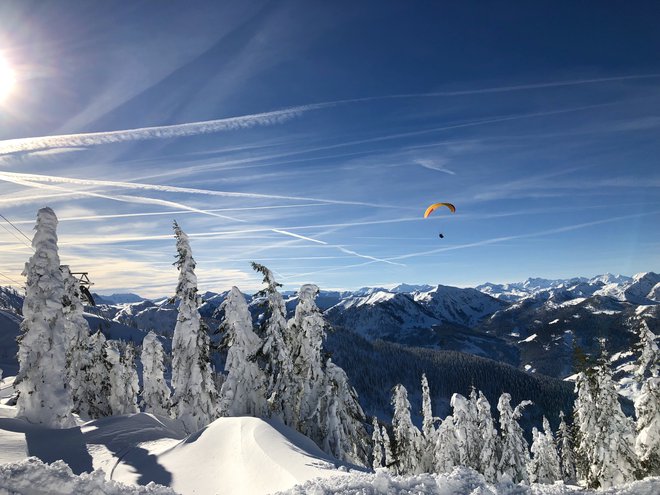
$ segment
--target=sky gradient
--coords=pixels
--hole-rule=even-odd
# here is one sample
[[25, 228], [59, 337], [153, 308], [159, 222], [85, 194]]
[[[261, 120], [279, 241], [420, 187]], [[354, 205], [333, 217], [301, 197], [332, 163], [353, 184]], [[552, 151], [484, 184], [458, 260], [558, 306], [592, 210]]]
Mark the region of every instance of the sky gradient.
[[[260, 278], [249, 267], [252, 260], [268, 265], [288, 290], [312, 282], [327, 290], [392, 285], [402, 282], [471, 286], [488, 281], [509, 282], [536, 276], [551, 278], [660, 270], [660, 39], [658, 2], [393, 2], [55, 2], [9, 1], [0, 3], [0, 54], [14, 70], [17, 83], [0, 108], [0, 285], [21, 285], [21, 271], [31, 252], [28, 240], [5, 219], [30, 238], [38, 208], [50, 205], [59, 217], [60, 259], [75, 271], [88, 271], [98, 293], [134, 292], [151, 297], [173, 295], [177, 277], [172, 223], [175, 219], [191, 239], [201, 291], [222, 291], [234, 285], [249, 293], [260, 286]], [[424, 220], [425, 207], [438, 200], [456, 204], [456, 214], [440, 209]]]

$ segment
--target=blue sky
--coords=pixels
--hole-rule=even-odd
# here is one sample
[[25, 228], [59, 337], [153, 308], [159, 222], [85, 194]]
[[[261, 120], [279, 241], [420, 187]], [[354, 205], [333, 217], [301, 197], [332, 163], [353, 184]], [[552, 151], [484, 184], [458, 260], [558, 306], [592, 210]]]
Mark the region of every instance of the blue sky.
[[[190, 237], [201, 291], [238, 287], [249, 293], [261, 284], [248, 263], [253, 260], [269, 266], [288, 290], [310, 281], [326, 289], [392, 285], [401, 282], [472, 286], [486, 281], [505, 282], [536, 276], [555, 278], [611, 272], [629, 274], [660, 269], [660, 59], [659, 4], [655, 2], [398, 2], [51, 2], [0, 2], [0, 53], [14, 71], [15, 87], [0, 103], [0, 213], [30, 237], [38, 207], [51, 206], [59, 217], [60, 259], [79, 271], [88, 271], [98, 293], [133, 291], [147, 296], [172, 295], [177, 277], [171, 224], [175, 218]], [[0, 238], [2, 283], [22, 282], [21, 269], [31, 252], [26, 239], [3, 220]], [[423, 220], [425, 207], [436, 201], [453, 202], [457, 212], [439, 211]]]

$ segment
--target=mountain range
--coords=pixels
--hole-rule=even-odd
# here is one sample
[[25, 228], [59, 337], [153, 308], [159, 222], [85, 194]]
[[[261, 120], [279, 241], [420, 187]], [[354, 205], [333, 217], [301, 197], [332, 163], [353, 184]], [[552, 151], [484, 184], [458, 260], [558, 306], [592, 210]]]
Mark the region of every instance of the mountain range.
[[[559, 410], [572, 407], [572, 384], [561, 381], [574, 372], [576, 347], [589, 357], [599, 353], [597, 338], [606, 338], [609, 352], [617, 358], [616, 366], [624, 370], [632, 357], [631, 350], [637, 340], [634, 321], [643, 315], [654, 333], [659, 333], [660, 293], [660, 275], [649, 271], [630, 277], [606, 274], [597, 277], [554, 280], [531, 278], [519, 283], [501, 284], [486, 283], [475, 288], [401, 284], [393, 288], [363, 288], [353, 291], [322, 291], [316, 301], [330, 325], [326, 346], [334, 361], [345, 369], [367, 413], [388, 418], [390, 388], [401, 382], [409, 389], [414, 412], [420, 409], [419, 379], [426, 372], [434, 397], [434, 407], [439, 411], [448, 412], [448, 401], [454, 391], [467, 394], [472, 386], [482, 389], [494, 406], [500, 392], [509, 391], [516, 400], [531, 399], [538, 405], [529, 415], [538, 418], [542, 414], [555, 416]], [[176, 325], [177, 307], [167, 299], [149, 300], [134, 294], [115, 294], [110, 296], [95, 295], [96, 307], [86, 307], [86, 316], [92, 330], [100, 329], [110, 338], [139, 342], [150, 329], [164, 336], [167, 345]], [[1, 289], [0, 295], [0, 365], [7, 375], [16, 370], [15, 356], [22, 297], [12, 289]], [[223, 315], [220, 306], [227, 293], [205, 292], [200, 310], [216, 344], [223, 337], [217, 330]], [[245, 295], [256, 322], [260, 318], [262, 298]], [[296, 292], [284, 292], [287, 311], [292, 315], [297, 303]], [[217, 369], [222, 369], [225, 360], [222, 352], [216, 352], [214, 359]]]

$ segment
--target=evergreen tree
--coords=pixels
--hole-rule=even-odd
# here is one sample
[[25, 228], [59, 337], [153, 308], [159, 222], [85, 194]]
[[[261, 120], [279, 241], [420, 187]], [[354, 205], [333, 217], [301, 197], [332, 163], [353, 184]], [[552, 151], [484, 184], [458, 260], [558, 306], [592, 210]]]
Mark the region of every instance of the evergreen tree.
[[383, 448], [385, 459], [385, 467], [389, 468], [393, 466], [395, 462], [395, 459], [392, 450], [391, 445], [390, 438], [389, 434], [385, 425], [381, 426], [381, 434], [383, 441]]
[[200, 298], [197, 292], [197, 278], [194, 271], [196, 265], [193, 258], [188, 237], [175, 221], [174, 229], [178, 254], [175, 265], [179, 271], [179, 278], [175, 297], [179, 300], [178, 314], [172, 342], [172, 383], [173, 391], [172, 407], [175, 416], [181, 420], [188, 432], [196, 431], [217, 418], [217, 391], [215, 387], [210, 361], [209, 339], [206, 326], [203, 322], [199, 312]]
[[562, 410], [559, 415], [560, 419], [560, 423], [557, 435], [558, 448], [561, 462], [561, 478], [566, 482], [571, 482], [576, 479], [575, 462], [573, 452], [573, 443], [571, 431], [565, 421], [565, 416]]
[[580, 373], [576, 381], [577, 398], [575, 404], [574, 417], [578, 432], [576, 453], [578, 458], [577, 466], [579, 478], [590, 488], [605, 488], [633, 480], [638, 472], [638, 461], [634, 452], [634, 431], [632, 421], [623, 414], [619, 403], [618, 396], [605, 350], [603, 345], [599, 363], [594, 369]]
[[383, 440], [379, 423], [375, 415], [372, 419], [373, 430], [372, 435], [372, 442], [373, 448], [372, 459], [372, 467], [375, 471], [378, 468], [382, 467], [385, 460], [384, 456], [385, 456]]
[[293, 366], [293, 374], [288, 394], [292, 403], [292, 414], [297, 424], [291, 425], [304, 434], [312, 438], [318, 437], [319, 433], [315, 428], [316, 422], [313, 417], [323, 388], [324, 376], [324, 371], [322, 367], [322, 346], [326, 335], [325, 331], [326, 323], [319, 308], [316, 306], [315, 299], [319, 292], [319, 288], [312, 284], [304, 284], [298, 292], [298, 303], [296, 307], [294, 317], [288, 322], [289, 352]]
[[435, 465], [435, 458], [434, 453], [436, 441], [436, 432], [432, 410], [429, 385], [425, 374], [422, 374], [422, 378], [421, 382], [422, 388], [422, 411], [423, 421], [421, 447], [421, 467], [424, 472], [433, 472]]
[[84, 386], [81, 382], [84, 375], [82, 371], [87, 359], [89, 331], [89, 325], [83, 315], [84, 307], [81, 299], [79, 282], [71, 273], [68, 266], [62, 264], [61, 269], [64, 285], [64, 293], [62, 302], [67, 346], [66, 376], [74, 406], [73, 412], [88, 411], [88, 405], [81, 403], [84, 394], [82, 390]]
[[79, 354], [85, 358], [82, 363], [81, 371], [82, 377], [79, 390], [81, 407], [79, 414], [84, 418], [98, 419], [98, 418], [112, 415], [112, 409], [110, 405], [109, 398], [111, 392], [110, 375], [111, 364], [108, 359], [107, 350], [108, 345], [102, 332], [98, 331], [87, 339], [87, 343], [81, 342], [82, 349]]
[[552, 432], [547, 419], [543, 417], [544, 432], [540, 432], [534, 427], [532, 432], [533, 440], [531, 448], [532, 457], [528, 464], [528, 469], [529, 481], [533, 483], [538, 483], [551, 484], [560, 479], [561, 479], [561, 470], [558, 456]]
[[260, 338], [253, 332], [252, 321], [245, 298], [238, 288], [233, 287], [221, 305], [221, 310], [224, 310], [224, 317], [221, 327], [225, 334], [224, 345], [228, 348], [225, 368], [227, 375], [220, 392], [221, 414], [227, 416], [247, 416], [263, 417], [267, 416], [268, 410], [265, 395], [266, 379], [256, 362], [254, 357], [261, 345]]
[[282, 285], [276, 282], [271, 271], [265, 266], [252, 262], [253, 269], [263, 275], [263, 282], [268, 286], [256, 295], [266, 297], [266, 316], [261, 328], [262, 345], [257, 354], [257, 361], [267, 377], [266, 391], [269, 408], [272, 416], [278, 417], [287, 424], [291, 425], [297, 422], [290, 398], [291, 386], [293, 382], [293, 367], [291, 361], [290, 351], [292, 344], [291, 339], [287, 339], [286, 307], [283, 299], [277, 288]]
[[396, 470], [397, 474], [406, 475], [417, 474], [421, 472], [420, 459], [420, 453], [421, 435], [419, 431], [412, 422], [410, 412], [410, 404], [408, 400], [407, 391], [403, 385], [397, 384], [394, 388], [392, 400], [392, 404], [394, 408], [394, 413], [392, 424], [396, 449], [395, 448]]
[[108, 361], [111, 365], [110, 372], [110, 390], [109, 401], [113, 415], [120, 415], [131, 414], [139, 412], [137, 405], [138, 381], [137, 373], [135, 369], [135, 354], [134, 347], [130, 344], [125, 346], [123, 355], [120, 351], [119, 343], [116, 341], [111, 341], [106, 350]]
[[323, 390], [315, 415], [319, 420], [320, 431], [322, 431], [321, 446], [324, 451], [341, 460], [365, 466], [368, 465], [368, 436], [364, 426], [365, 416], [363, 411], [359, 404], [356, 391], [349, 384], [347, 375], [341, 367], [336, 366], [329, 358], [326, 363]]
[[477, 470], [484, 476], [487, 481], [492, 482], [496, 481], [497, 469], [497, 432], [494, 421], [492, 417], [490, 404], [481, 391], [480, 391], [476, 402], [478, 438], [480, 447], [479, 458], [479, 466]]
[[644, 474], [651, 476], [656, 476], [660, 475], [660, 377], [656, 376], [645, 380], [640, 393], [635, 400], [635, 408], [637, 416], [637, 435], [635, 445], [635, 449], [639, 457], [640, 463]]
[[455, 467], [460, 465], [460, 456], [459, 449], [455, 432], [454, 418], [449, 414], [442, 422], [437, 430], [436, 437], [436, 443], [434, 455], [435, 471], [439, 473], [445, 473], [449, 472]]
[[476, 405], [476, 394], [473, 388], [470, 401], [460, 394], [453, 394], [450, 402], [454, 425], [455, 444], [457, 449], [459, 465], [477, 470], [480, 468], [480, 443]]
[[43, 208], [38, 211], [34, 237], [32, 243], [35, 252], [26, 264], [23, 273], [27, 278], [22, 321], [18, 352], [19, 372], [14, 385], [18, 389], [17, 416], [22, 417], [33, 423], [39, 423], [54, 428], [66, 428], [76, 425], [72, 412], [74, 406], [68, 386], [66, 365], [69, 346], [63, 309], [64, 285], [58, 252], [56, 228], [58, 223], [55, 213], [49, 208]]
[[503, 393], [500, 397], [498, 403], [498, 410], [500, 414], [501, 450], [500, 458], [498, 469], [500, 476], [508, 476], [515, 482], [527, 481], [527, 465], [530, 459], [528, 447], [528, 444], [523, 435], [523, 431], [518, 422], [524, 408], [532, 402], [530, 401], [523, 401], [513, 410], [510, 404], [511, 396], [507, 393]]
[[660, 372], [660, 351], [656, 342], [657, 337], [650, 329], [647, 322], [643, 318], [640, 322], [639, 333], [640, 339], [636, 347], [640, 355], [637, 361], [637, 365], [635, 369], [635, 375], [637, 380], [639, 390], [646, 379], [659, 376]]
[[660, 475], [660, 352], [655, 341], [657, 337], [651, 332], [646, 321], [642, 320], [640, 328], [640, 342], [638, 346], [641, 352], [635, 372], [638, 384], [639, 393], [635, 399], [635, 409], [637, 418], [636, 427], [637, 434], [635, 445], [635, 450], [639, 458], [643, 474], [654, 476]]
[[170, 416], [170, 397], [171, 393], [164, 376], [165, 371], [163, 346], [154, 332], [150, 331], [143, 339], [141, 358], [143, 373], [142, 404], [145, 412], [151, 413], [156, 415], [165, 416]]

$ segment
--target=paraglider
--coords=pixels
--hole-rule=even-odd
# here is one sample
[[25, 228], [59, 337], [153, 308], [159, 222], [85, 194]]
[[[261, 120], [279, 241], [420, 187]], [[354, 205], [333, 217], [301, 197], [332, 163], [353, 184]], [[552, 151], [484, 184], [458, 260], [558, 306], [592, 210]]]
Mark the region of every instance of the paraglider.
[[[439, 203], [435, 203], [430, 205], [426, 210], [424, 214], [424, 218], [426, 218], [434, 211], [438, 208], [442, 206], [446, 206], [453, 214], [456, 210], [456, 209], [454, 205], [450, 203], [445, 203], [441, 202]], [[443, 239], [444, 238], [444, 234], [443, 233], [439, 233], [439, 238]]]
[[434, 211], [438, 208], [442, 206], [446, 206], [453, 214], [456, 210], [456, 209], [454, 205], [450, 203], [445, 203], [439, 202], [441, 203], [435, 203], [430, 205], [426, 210], [424, 214], [424, 218], [426, 218]]

